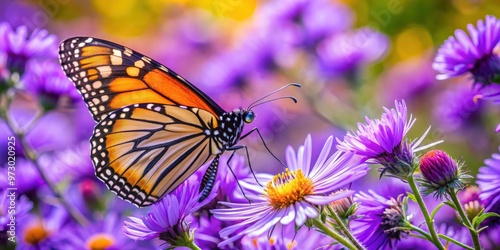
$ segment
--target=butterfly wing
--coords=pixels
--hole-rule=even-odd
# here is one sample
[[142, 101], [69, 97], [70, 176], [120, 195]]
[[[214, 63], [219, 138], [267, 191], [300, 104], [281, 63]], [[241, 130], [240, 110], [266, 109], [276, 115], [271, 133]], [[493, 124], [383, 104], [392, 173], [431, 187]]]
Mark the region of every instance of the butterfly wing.
[[91, 141], [91, 156], [95, 167], [96, 175], [114, 192], [120, 197], [140, 207], [151, 205], [166, 193], [171, 192], [184, 181], [203, 164], [214, 157], [213, 153], [218, 150], [217, 142], [206, 135], [207, 131], [213, 130], [213, 121], [217, 119], [210, 113], [202, 109], [182, 107], [173, 105], [149, 104], [135, 104], [119, 109], [102, 119], [95, 129]]
[[64, 41], [60, 47], [60, 62], [66, 75], [73, 81], [86, 102], [93, 117], [97, 122], [91, 141], [91, 155], [97, 177], [103, 181], [108, 187], [120, 197], [138, 206], [147, 206], [152, 204], [165, 194], [171, 192], [204, 163], [221, 152], [222, 144], [208, 136], [218, 123], [217, 118], [225, 111], [206, 95], [179, 75], [155, 61], [128, 48], [107, 41], [85, 37], [76, 37]]
[[59, 53], [60, 62], [64, 71], [70, 80], [74, 82], [78, 90], [82, 95], [94, 119], [98, 122], [111, 112], [118, 109], [131, 104], [151, 103], [178, 105], [201, 108], [218, 117], [225, 111], [205, 94], [182, 77], [166, 67], [150, 58], [123, 46], [108, 41], [86, 37], [74, 37], [61, 42]]

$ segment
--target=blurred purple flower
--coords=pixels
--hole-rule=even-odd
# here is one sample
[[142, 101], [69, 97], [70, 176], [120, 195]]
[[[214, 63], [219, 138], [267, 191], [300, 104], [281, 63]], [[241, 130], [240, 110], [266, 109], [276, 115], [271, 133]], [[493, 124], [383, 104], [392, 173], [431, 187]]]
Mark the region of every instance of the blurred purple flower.
[[89, 178], [94, 179], [95, 177], [94, 168], [90, 156], [90, 149], [88, 141], [83, 141], [76, 143], [73, 147], [62, 149], [57, 151], [53, 154], [47, 157], [46, 164], [51, 164], [50, 168], [53, 171], [64, 173], [65, 177], [70, 177], [73, 182]]
[[199, 82], [203, 85], [208, 86], [211, 88], [228, 88], [233, 86], [237, 87], [241, 87], [247, 84], [251, 74], [255, 69], [255, 64], [249, 59], [247, 54], [239, 55], [235, 55], [238, 53], [230, 52], [226, 52], [215, 56], [202, 68], [202, 72], [199, 79], [195, 82]]
[[265, 36], [279, 37], [281, 41], [286, 44], [307, 47], [312, 47], [322, 39], [329, 36], [346, 30], [351, 27], [353, 20], [353, 12], [343, 3], [324, 0], [316, 1], [294, 0], [292, 1], [282, 2], [278, 1], [269, 3], [263, 6], [258, 15], [255, 21], [260, 30], [265, 30]]
[[26, 250], [52, 249], [60, 243], [59, 241], [60, 233], [64, 227], [64, 225], [68, 218], [67, 213], [62, 209], [56, 208], [41, 217], [32, 214], [25, 220], [26, 222], [18, 225], [17, 232], [17, 249]]
[[405, 218], [404, 210], [401, 199], [387, 198], [379, 195], [370, 189], [367, 193], [361, 192], [355, 195], [354, 200], [360, 203], [356, 213], [360, 215], [360, 218], [354, 219], [350, 224], [354, 235], [363, 242], [362, 243], [370, 249], [384, 249], [388, 246], [391, 248], [395, 248], [398, 242], [409, 235], [409, 231], [399, 230], [396, 228], [404, 226], [404, 221], [411, 219], [409, 218]]
[[[426, 55], [415, 59], [408, 60], [391, 67], [386, 71], [382, 73], [381, 77], [378, 79], [379, 84], [377, 96], [382, 99], [384, 103], [391, 103], [395, 100], [403, 99], [411, 103], [412, 100], [418, 100], [419, 97], [427, 98], [426, 93], [432, 93], [432, 87], [435, 82], [435, 72], [432, 68], [431, 63], [431, 59]], [[403, 88], [402, 79], [404, 79], [404, 86]]]
[[[25, 196], [17, 197], [17, 192], [5, 189], [0, 192], [0, 232], [6, 230], [10, 230], [10, 220], [11, 216], [15, 216], [15, 224], [23, 223], [24, 220], [33, 206], [33, 203]], [[14, 224], [14, 229], [16, 226]]]
[[352, 133], [348, 131], [343, 141], [337, 140], [338, 144], [337, 149], [347, 152], [352, 152], [363, 157], [366, 162], [372, 164], [381, 164], [383, 167], [381, 176], [386, 173], [390, 175], [402, 178], [406, 178], [409, 174], [413, 173], [413, 167], [414, 153], [418, 151], [434, 145], [441, 142], [437, 142], [418, 148], [418, 147], [429, 131], [430, 127], [421, 138], [414, 142], [409, 143], [405, 136], [416, 120], [412, 116], [408, 117], [406, 103], [403, 101], [399, 102], [395, 101], [395, 109], [384, 108], [385, 113], [383, 113], [381, 119], [370, 119], [365, 116], [366, 124], [358, 123], [358, 131]]
[[137, 244], [121, 233], [122, 219], [117, 213], [109, 212], [103, 219], [93, 222], [89, 226], [74, 225], [68, 226], [60, 232], [61, 234], [58, 238], [59, 241], [57, 245], [58, 249], [103, 249], [110, 250], [133, 249], [137, 249]]
[[353, 191], [347, 191], [333, 195], [329, 195], [351, 182], [365, 175], [367, 171], [367, 166], [352, 159], [353, 154], [349, 153], [337, 152], [330, 156], [329, 155], [333, 141], [333, 137], [328, 138], [314, 165], [312, 165], [312, 144], [310, 134], [306, 139], [303, 146], [299, 146], [297, 154], [290, 145], [287, 149], [286, 158], [288, 167], [284, 172], [274, 176], [267, 174], [257, 174], [260, 183], [267, 183], [264, 187], [254, 183], [250, 184], [240, 183], [255, 194], [251, 196], [247, 194], [255, 202], [248, 204], [221, 202], [221, 204], [230, 208], [224, 209], [216, 209], [211, 211], [217, 219], [225, 221], [237, 221], [242, 220], [242, 222], [224, 229], [220, 233], [222, 238], [229, 237], [218, 245], [222, 247], [246, 235], [252, 237], [260, 235], [279, 223], [285, 226], [293, 222], [299, 227], [303, 225], [308, 218], [314, 218], [318, 216], [317, 206], [325, 205], [337, 200], [351, 195]]
[[24, 89], [38, 97], [38, 101], [41, 103], [45, 110], [49, 110], [54, 108], [62, 101], [66, 98], [67, 104], [73, 104], [78, 101], [83, 100], [74, 86], [64, 74], [60, 65], [49, 61], [28, 64], [29, 69], [22, 79], [24, 85]]
[[353, 31], [344, 33], [339, 35], [335, 35], [323, 41], [318, 45], [317, 49], [320, 65], [324, 72], [328, 74], [335, 75], [341, 74], [355, 70], [364, 65], [375, 62], [383, 57], [389, 48], [389, 39], [383, 34], [369, 28], [364, 28]]
[[[15, 183], [16, 191], [20, 194], [31, 193], [41, 189], [45, 186], [45, 182], [32, 162], [24, 158], [16, 157], [16, 170], [15, 172], [16, 176]], [[0, 188], [5, 189], [11, 187], [6, 177], [5, 178], [0, 179]], [[6, 167], [0, 169], [1, 176], [7, 176], [8, 169]], [[51, 175], [52, 178], [57, 176]]]
[[130, 221], [125, 221], [123, 228], [125, 235], [134, 240], [144, 240], [159, 239], [174, 247], [179, 246], [186, 246], [187, 242], [192, 242], [193, 236], [188, 223], [186, 217], [211, 201], [217, 195], [214, 191], [219, 187], [217, 182], [211, 193], [204, 201], [200, 203], [198, 201], [202, 193], [199, 193], [199, 185], [192, 182], [183, 182], [173, 193], [166, 195], [157, 203], [153, 204], [150, 212], [141, 218], [133, 217], [129, 217]]
[[476, 98], [479, 93], [476, 89], [472, 89], [464, 86], [465, 87], [459, 87], [453, 90], [449, 90], [441, 93], [437, 99], [438, 101], [433, 112], [434, 119], [437, 121], [439, 128], [448, 131], [455, 131], [457, 130], [462, 131], [463, 129], [472, 128], [475, 126], [480, 124], [484, 111], [483, 101]]
[[53, 35], [49, 35], [46, 30], [35, 30], [29, 35], [27, 26], [20, 26], [15, 30], [11, 27], [9, 23], [4, 22], [0, 24], [0, 54], [7, 54], [7, 65], [10, 70], [18, 72], [22, 75], [25, 69], [25, 66], [30, 59], [34, 58], [53, 57], [55, 58], [57, 51], [56, 37]]

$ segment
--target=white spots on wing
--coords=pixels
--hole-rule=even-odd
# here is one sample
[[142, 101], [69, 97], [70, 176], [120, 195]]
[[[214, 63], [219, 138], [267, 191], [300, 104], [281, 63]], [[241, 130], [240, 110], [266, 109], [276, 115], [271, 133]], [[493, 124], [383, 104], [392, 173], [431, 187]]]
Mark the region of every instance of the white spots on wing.
[[138, 68], [143, 68], [145, 65], [143, 60], [138, 60], [134, 62], [134, 66]]
[[110, 55], [110, 60], [113, 66], [114, 65], [122, 65], [123, 61], [123, 58], [120, 56], [118, 56]]
[[125, 48], [123, 53], [128, 56], [130, 57], [133, 53], [134, 52], [130, 49], [126, 47]]
[[165, 66], [162, 65], [158, 67], [160, 68], [160, 69], [166, 72], [170, 72], [169, 71]]
[[92, 86], [94, 89], [98, 89], [102, 87], [102, 82], [100, 81], [95, 81], [92, 85]]
[[112, 72], [112, 70], [110, 66], [98, 66], [100, 67], [96, 67], [96, 68], [99, 72], [102, 77], [105, 78], [110, 76]]
[[148, 63], [151, 63], [151, 59], [149, 57], [145, 56], [144, 57], [143, 55], [142, 60]]

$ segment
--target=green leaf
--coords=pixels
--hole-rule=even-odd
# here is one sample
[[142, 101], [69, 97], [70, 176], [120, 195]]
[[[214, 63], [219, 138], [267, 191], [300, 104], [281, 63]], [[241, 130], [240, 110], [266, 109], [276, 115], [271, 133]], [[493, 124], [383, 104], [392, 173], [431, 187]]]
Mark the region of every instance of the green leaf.
[[476, 230], [478, 234], [484, 230], [488, 228], [488, 226], [485, 226], [481, 228], [477, 230]]
[[445, 204], [452, 208], [452, 209], [457, 210], [457, 209], [454, 203], [450, 201], [444, 201], [446, 202], [442, 202]]
[[443, 203], [441, 203], [437, 206], [435, 207], [431, 213], [431, 217], [433, 220], [436, 214], [439, 210], [441, 208], [446, 204], [442, 202]]
[[479, 227], [479, 226], [482, 222], [488, 218], [493, 217], [500, 217], [500, 215], [497, 214], [492, 212], [488, 212], [483, 214], [477, 214], [479, 215], [475, 217], [472, 222], [473, 223], [473, 227], [475, 228]]
[[407, 192], [407, 197], [413, 201], [413, 202], [417, 202], [417, 200], [414, 194], [409, 192]]

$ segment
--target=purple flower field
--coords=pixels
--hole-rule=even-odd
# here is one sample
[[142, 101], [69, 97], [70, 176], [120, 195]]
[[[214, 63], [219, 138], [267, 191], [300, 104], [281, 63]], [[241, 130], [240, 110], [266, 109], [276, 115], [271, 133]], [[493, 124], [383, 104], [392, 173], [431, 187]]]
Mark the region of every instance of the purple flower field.
[[0, 249], [90, 249], [296, 249], [500, 249], [500, 8], [492, 1], [393, 1], [287, 0], [110, 1], [96, 0], [0, 1]]

